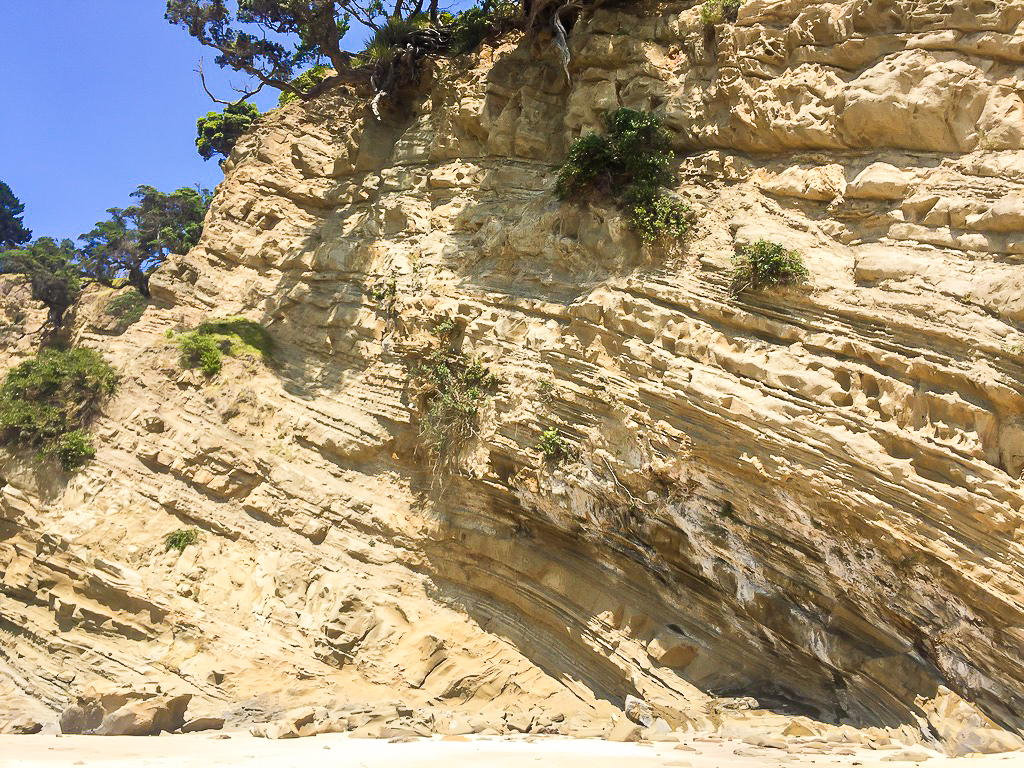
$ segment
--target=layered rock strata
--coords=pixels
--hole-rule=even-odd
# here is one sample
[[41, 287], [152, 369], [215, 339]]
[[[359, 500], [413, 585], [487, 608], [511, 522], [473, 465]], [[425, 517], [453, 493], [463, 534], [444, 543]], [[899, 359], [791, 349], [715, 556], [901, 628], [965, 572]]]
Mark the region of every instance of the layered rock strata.
[[[265, 712], [288, 703], [392, 696], [461, 706], [591, 711], [637, 694], [673, 724], [715, 715], [717, 697], [754, 696], [762, 707], [855, 725], [905, 727], [953, 742], [938, 713], [947, 687], [1006, 729], [1024, 730], [1021, 536], [1024, 459], [1024, 27], [1024, 2], [750, 1], [735, 24], [704, 28], [689, 4], [631, 5], [581, 18], [572, 31], [571, 84], [545, 40], [517, 40], [432, 69], [422, 90], [381, 123], [369, 115], [367, 93], [339, 92], [273, 113], [235, 147], [199, 246], [153, 276], [155, 305], [124, 335], [112, 336], [82, 307], [79, 342], [103, 348], [123, 373], [122, 389], [101, 424], [99, 457], [73, 479], [39, 472], [27, 457], [9, 457], [0, 475], [0, 666], [26, 695], [57, 708], [71, 687], [104, 678], [130, 684], [170, 680], [218, 710], [242, 700]], [[683, 248], [643, 248], [618, 211], [595, 199], [561, 204], [551, 196], [555, 167], [572, 141], [619, 105], [663, 114], [681, 156], [679, 193], [693, 202], [699, 224]], [[450, 320], [461, 355], [481, 360], [501, 382], [483, 401], [472, 436], [443, 467], [424, 449], [414, 371], [441, 342], [432, 329]], [[270, 364], [235, 359], [215, 381], [181, 369], [166, 331], [234, 313], [265, 323], [277, 346]], [[801, 251], [812, 276], [804, 288], [729, 297], [729, 268], [734, 246], [764, 237]], [[569, 447], [570, 461], [547, 463], [536, 447], [542, 431], [555, 428]], [[201, 529], [200, 543], [180, 555], [165, 552], [163, 536], [182, 525]]]

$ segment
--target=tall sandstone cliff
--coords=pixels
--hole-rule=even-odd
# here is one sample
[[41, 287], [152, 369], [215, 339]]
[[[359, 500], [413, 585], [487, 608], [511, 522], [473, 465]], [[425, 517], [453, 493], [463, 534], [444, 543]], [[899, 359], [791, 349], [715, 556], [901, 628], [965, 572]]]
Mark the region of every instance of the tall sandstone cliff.
[[[945, 686], [1009, 730], [1024, 729], [1024, 0], [749, 0], [736, 23], [705, 31], [691, 3], [608, 5], [573, 28], [570, 84], [549, 41], [517, 38], [458, 61], [432, 63], [420, 90], [379, 122], [368, 110], [369, 93], [344, 90], [272, 113], [236, 146], [198, 247], [153, 276], [156, 305], [120, 336], [99, 321], [104, 296], [92, 293], [77, 313], [78, 343], [103, 349], [122, 373], [122, 388], [98, 426], [99, 456], [75, 477], [59, 477], [19, 455], [0, 464], [0, 686], [7, 709], [61, 708], [72, 690], [103, 679], [136, 686], [155, 681], [194, 693], [212, 709], [387, 696], [469, 707], [597, 708], [639, 694], [676, 718], [706, 716], [721, 696], [754, 696], [762, 707], [866, 726], [921, 726]], [[560, 204], [552, 195], [555, 168], [571, 143], [619, 105], [662, 114], [681, 158], [679, 193], [692, 201], [699, 223], [683, 248], [644, 248], [618, 212], [597, 200]], [[446, 469], [425, 453], [419, 433], [423, 404], [410, 380], [444, 319], [453, 320], [461, 353], [481, 360], [501, 381], [483, 402], [474, 433]], [[181, 368], [166, 331], [237, 313], [267, 325], [277, 349], [269, 364], [231, 359], [215, 380]], [[762, 237], [799, 249], [812, 275], [807, 286], [729, 298], [733, 246]], [[33, 317], [9, 313], [5, 367], [28, 351]], [[555, 427], [573, 449], [571, 461], [546, 463], [536, 447], [542, 431]], [[183, 525], [201, 529], [199, 545], [166, 553], [163, 537]]]

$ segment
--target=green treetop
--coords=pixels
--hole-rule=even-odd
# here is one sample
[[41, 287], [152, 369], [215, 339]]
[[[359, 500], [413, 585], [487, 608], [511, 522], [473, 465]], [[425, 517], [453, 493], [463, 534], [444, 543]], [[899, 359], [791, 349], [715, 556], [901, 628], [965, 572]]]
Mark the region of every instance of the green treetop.
[[143, 296], [149, 297], [149, 276], [172, 253], [185, 253], [198, 243], [211, 196], [207, 190], [184, 188], [166, 194], [143, 184], [132, 195], [139, 203], [124, 209], [116, 208], [107, 209], [112, 218], [98, 223], [94, 229], [79, 238], [85, 243], [81, 259], [83, 273], [107, 284], [117, 277], [126, 276]]
[[17, 247], [29, 241], [33, 233], [23, 225], [24, 206], [11, 190], [8, 185], [0, 180], [0, 251]]

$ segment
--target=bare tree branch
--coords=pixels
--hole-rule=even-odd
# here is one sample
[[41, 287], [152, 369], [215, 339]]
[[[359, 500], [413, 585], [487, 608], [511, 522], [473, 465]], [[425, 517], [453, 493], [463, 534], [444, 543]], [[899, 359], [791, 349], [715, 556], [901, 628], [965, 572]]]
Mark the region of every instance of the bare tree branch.
[[261, 81], [254, 91], [245, 91], [232, 87], [236, 92], [244, 94], [237, 101], [230, 102], [219, 99], [213, 95], [207, 85], [203, 69], [203, 59], [200, 58], [197, 71], [200, 77], [201, 83], [204, 90], [211, 99], [216, 103], [231, 107], [237, 106], [252, 96], [260, 92], [266, 83]]

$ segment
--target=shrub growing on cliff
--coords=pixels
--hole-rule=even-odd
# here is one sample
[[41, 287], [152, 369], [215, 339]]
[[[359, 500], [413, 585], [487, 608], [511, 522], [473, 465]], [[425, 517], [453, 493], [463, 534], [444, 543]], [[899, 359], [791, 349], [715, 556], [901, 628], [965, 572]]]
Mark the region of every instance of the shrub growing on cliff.
[[631, 225], [646, 243], [651, 243], [664, 236], [681, 240], [692, 226], [693, 213], [689, 206], [663, 190], [675, 181], [671, 168], [674, 158], [668, 131], [664, 129], [659, 118], [649, 113], [620, 107], [605, 117], [606, 135], [588, 134], [575, 141], [560, 168], [555, 187], [555, 195], [561, 200], [580, 200], [592, 195], [611, 199], [628, 213]]
[[219, 344], [213, 337], [195, 332], [189, 332], [181, 335], [177, 340], [181, 352], [180, 363], [185, 368], [199, 368], [208, 377], [216, 376], [222, 369], [222, 353]]
[[552, 427], [543, 431], [537, 445], [537, 449], [541, 451], [547, 461], [557, 464], [571, 458], [573, 454], [572, 448], [569, 443], [556, 428]]
[[42, 454], [56, 458], [65, 470], [71, 471], [95, 454], [85, 429], [100, 411], [103, 403], [116, 389], [118, 378], [116, 373], [97, 352], [87, 349], [48, 349], [40, 352], [36, 358], [25, 362], [9, 371], [0, 389], [0, 443], [35, 448]]
[[165, 537], [165, 551], [175, 550], [182, 553], [187, 547], [197, 544], [199, 539], [199, 531], [193, 527], [186, 529], [178, 529]]
[[469, 358], [454, 348], [454, 323], [450, 329], [446, 323], [442, 323], [443, 333], [434, 333], [442, 339], [440, 345], [429, 353], [423, 362], [411, 370], [411, 381], [418, 394], [423, 412], [420, 425], [420, 436], [439, 469], [454, 461], [462, 447], [475, 433], [478, 412], [485, 399], [497, 386], [498, 380], [480, 361]]
[[755, 243], [739, 247], [733, 258], [733, 268], [731, 284], [731, 291], [734, 296], [746, 290], [758, 291], [769, 287], [798, 284], [805, 281], [809, 274], [798, 251], [786, 249], [783, 245], [760, 239]]
[[147, 306], [147, 300], [137, 290], [128, 289], [111, 298], [104, 307], [104, 313], [117, 321], [117, 330], [121, 332], [138, 321], [142, 316]]
[[254, 321], [239, 317], [230, 317], [204, 322], [194, 331], [184, 333], [176, 338], [181, 352], [181, 365], [186, 368], [200, 368], [207, 377], [217, 376], [222, 367], [224, 354], [234, 357], [248, 357], [260, 360], [270, 357], [273, 351], [273, 341], [267, 330]]
[[197, 131], [196, 148], [205, 161], [211, 159], [214, 155], [219, 154], [227, 158], [240, 137], [245, 133], [260, 116], [259, 108], [245, 102], [227, 105], [221, 113], [211, 111], [197, 121]]
[[317, 65], [307, 70], [291, 81], [291, 83], [297, 90], [297, 92], [285, 91], [282, 91], [279, 97], [279, 106], [283, 107], [299, 98], [298, 92], [308, 92], [326, 80], [333, 73], [328, 67], [321, 65]]
[[705, 0], [701, 7], [700, 16], [701, 21], [704, 25], [708, 26], [726, 22], [735, 23], [738, 17], [739, 8], [744, 4], [744, 0]]

